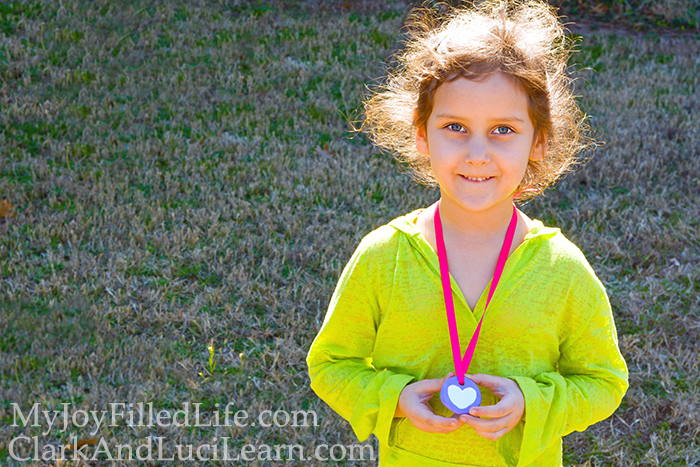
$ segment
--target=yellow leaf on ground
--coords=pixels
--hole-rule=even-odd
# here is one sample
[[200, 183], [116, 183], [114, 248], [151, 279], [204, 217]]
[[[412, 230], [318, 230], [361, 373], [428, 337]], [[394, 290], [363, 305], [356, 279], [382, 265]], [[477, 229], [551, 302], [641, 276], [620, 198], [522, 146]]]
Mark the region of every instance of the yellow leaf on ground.
[[13, 205], [9, 201], [5, 199], [5, 200], [0, 201], [0, 219], [4, 220], [14, 216], [15, 214]]
[[97, 443], [99, 441], [94, 437], [87, 439], [83, 439], [77, 442], [78, 443], [74, 446], [70, 444], [67, 444], [66, 447], [69, 450], [76, 449], [80, 449], [82, 446], [87, 445], [92, 445]]

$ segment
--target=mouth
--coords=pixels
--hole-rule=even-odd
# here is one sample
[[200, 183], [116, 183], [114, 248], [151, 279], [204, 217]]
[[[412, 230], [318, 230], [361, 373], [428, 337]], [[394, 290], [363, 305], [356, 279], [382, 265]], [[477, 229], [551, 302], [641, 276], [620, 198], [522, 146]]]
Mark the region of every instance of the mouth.
[[481, 182], [489, 180], [494, 177], [475, 177], [463, 176], [461, 177], [469, 181], [476, 182]]

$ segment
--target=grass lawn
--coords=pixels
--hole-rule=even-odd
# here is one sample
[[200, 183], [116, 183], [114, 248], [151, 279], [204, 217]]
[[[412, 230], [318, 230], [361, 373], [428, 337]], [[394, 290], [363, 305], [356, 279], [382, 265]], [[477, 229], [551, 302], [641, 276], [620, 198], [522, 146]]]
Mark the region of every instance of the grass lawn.
[[[400, 2], [143, 1], [25, 0], [0, 4], [0, 199], [11, 203], [0, 205], [0, 465], [48, 465], [40, 461], [15, 462], [8, 453], [12, 439], [36, 437], [40, 453], [77, 440], [88, 443], [81, 451], [92, 455], [102, 442], [111, 447], [162, 438], [166, 455], [176, 454], [177, 444], [196, 446], [227, 437], [232, 452], [246, 445], [302, 445], [309, 456], [319, 446], [357, 444], [350, 428], [309, 390], [304, 356], [321, 323], [336, 280], [359, 240], [374, 227], [437, 199], [437, 192], [415, 185], [397, 163], [350, 130], [348, 119], [357, 118], [365, 86], [379, 83], [408, 7]], [[562, 229], [584, 252], [608, 290], [617, 320], [621, 348], [629, 366], [631, 387], [619, 410], [610, 419], [565, 439], [565, 465], [610, 466], [700, 466], [700, 207], [700, 100], [700, 36], [694, 31], [617, 28], [587, 22], [585, 28], [571, 27], [581, 40], [574, 62], [581, 101], [602, 144], [589, 163], [522, 208], [530, 216]], [[110, 404], [142, 402], [173, 412], [187, 403], [198, 403], [203, 425], [230, 405], [231, 411], [247, 411], [253, 423], [225, 426], [131, 426], [124, 420], [96, 431], [74, 418], [68, 425], [12, 426], [18, 406], [27, 414], [35, 402], [45, 410], [110, 410]], [[279, 411], [316, 413], [316, 422], [294, 424]], [[141, 465], [110, 460], [102, 453], [97, 461], [79, 461], [74, 465]], [[249, 465], [282, 465], [273, 452]], [[325, 465], [333, 460], [292, 462], [288, 465]], [[15, 446], [31, 457], [30, 442]]]

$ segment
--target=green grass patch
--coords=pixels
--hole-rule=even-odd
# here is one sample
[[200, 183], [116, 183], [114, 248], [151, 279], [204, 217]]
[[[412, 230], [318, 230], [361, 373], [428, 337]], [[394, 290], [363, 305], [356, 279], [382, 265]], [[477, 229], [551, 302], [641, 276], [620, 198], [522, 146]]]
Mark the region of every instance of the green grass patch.
[[[293, 442], [310, 446], [323, 440], [356, 441], [349, 425], [318, 400], [309, 388], [304, 358], [320, 324], [339, 274], [362, 236], [392, 218], [435, 201], [438, 193], [412, 185], [399, 163], [372, 147], [364, 136], [353, 136], [348, 120], [360, 114], [363, 95], [385, 72], [384, 62], [398, 46], [405, 5], [394, 2], [319, 2], [317, 6], [254, 0], [212, 3], [132, 1], [117, 3], [64, 0], [60, 5], [19, 0], [0, 4], [0, 31], [5, 41], [0, 49], [0, 145], [0, 200], [9, 199], [18, 215], [0, 222], [0, 421], [9, 421], [12, 400], [26, 407], [39, 399], [54, 408], [67, 401], [78, 407], [103, 409], [113, 402], [152, 402], [170, 410], [189, 400], [208, 409], [231, 401], [253, 413], [280, 408], [316, 410], [322, 420], [319, 428], [266, 431], [258, 427], [230, 433], [241, 442]], [[700, 287], [697, 191], [698, 155], [697, 36], [680, 30], [694, 28], [694, 4], [686, 10], [691, 20], [681, 20], [674, 8], [684, 2], [652, 2], [564, 2], [561, 12], [586, 18], [571, 65], [579, 78], [576, 90], [602, 144], [586, 166], [522, 208], [529, 215], [557, 227], [582, 248], [610, 294], [631, 379], [630, 392], [613, 418], [565, 440], [564, 464], [629, 466], [697, 464], [698, 413], [690, 404], [697, 400]], [[212, 431], [184, 427], [167, 435], [191, 443], [201, 442]], [[128, 442], [134, 430], [122, 425], [103, 433], [116, 442]], [[0, 437], [0, 447], [24, 430], [9, 428]], [[209, 344], [215, 347], [216, 368], [209, 364]], [[53, 432], [47, 442], [66, 441]]]

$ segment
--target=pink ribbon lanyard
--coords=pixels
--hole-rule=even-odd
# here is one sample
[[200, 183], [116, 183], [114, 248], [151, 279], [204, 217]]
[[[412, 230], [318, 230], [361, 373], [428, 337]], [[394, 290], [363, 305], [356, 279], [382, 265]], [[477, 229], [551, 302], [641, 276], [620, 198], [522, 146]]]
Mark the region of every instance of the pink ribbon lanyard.
[[450, 282], [450, 278], [441, 222], [439, 212], [439, 201], [437, 202], [434, 217], [434, 223], [438, 256], [440, 267], [440, 271], [451, 343], [456, 375], [460, 384], [464, 385], [464, 378], [470, 365], [479, 336], [481, 327], [486, 310], [498, 284], [511, 248], [517, 224], [517, 211], [514, 204], [513, 213], [495, 269], [485, 307], [484, 312], [469, 343], [467, 350], [462, 359], [456, 322], [454, 306]]

